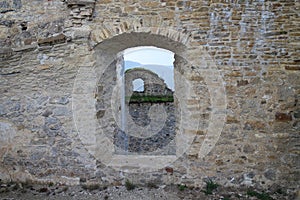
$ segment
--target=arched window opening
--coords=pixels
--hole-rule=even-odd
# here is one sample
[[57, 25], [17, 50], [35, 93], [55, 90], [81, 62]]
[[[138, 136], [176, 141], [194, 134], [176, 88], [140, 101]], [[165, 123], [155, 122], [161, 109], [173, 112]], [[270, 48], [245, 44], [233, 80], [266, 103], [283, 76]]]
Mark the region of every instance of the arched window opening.
[[174, 59], [174, 53], [167, 50], [148, 46], [144, 47], [138, 47], [126, 49], [120, 57], [122, 65], [119, 65], [117, 71], [121, 73], [119, 77], [120, 81], [120, 103], [121, 107], [120, 118], [121, 125], [120, 130], [116, 132], [114, 139], [114, 143], [117, 147], [114, 151], [118, 154], [134, 154], [153, 155], [153, 151], [158, 155], [164, 154], [169, 155], [176, 155], [175, 142], [175, 128], [176, 122], [174, 100], [174, 69], [173, 65]]
[[141, 79], [139, 78], [132, 81], [133, 92], [144, 92], [144, 81]]

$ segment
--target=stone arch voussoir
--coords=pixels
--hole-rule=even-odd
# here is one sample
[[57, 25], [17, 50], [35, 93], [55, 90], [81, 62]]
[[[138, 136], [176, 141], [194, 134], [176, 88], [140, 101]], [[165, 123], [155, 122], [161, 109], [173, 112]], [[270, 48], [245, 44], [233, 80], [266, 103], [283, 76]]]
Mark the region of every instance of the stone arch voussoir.
[[[103, 24], [102, 26], [96, 28], [91, 31], [90, 42], [91, 47], [93, 48], [103, 41], [107, 39], [110, 39], [118, 35], [125, 33], [148, 33], [163, 36], [187, 46], [190, 40], [191, 36], [191, 34], [189, 34], [169, 28], [158, 26], [157, 25], [162, 23], [158, 21], [155, 21], [151, 23], [142, 23], [142, 25], [139, 21], [141, 20], [133, 20], [131, 21], [127, 21], [119, 23], [118, 25], [110, 23]], [[150, 26], [146, 26], [143, 24], [152, 25]]]

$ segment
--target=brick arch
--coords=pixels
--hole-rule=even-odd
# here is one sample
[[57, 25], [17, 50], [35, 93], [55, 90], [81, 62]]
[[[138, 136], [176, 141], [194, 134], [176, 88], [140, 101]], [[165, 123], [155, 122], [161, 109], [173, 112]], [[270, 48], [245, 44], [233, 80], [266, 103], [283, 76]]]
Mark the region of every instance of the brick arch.
[[[90, 39], [90, 44], [94, 54], [95, 64], [93, 68], [87, 67], [82, 67], [79, 71], [74, 86], [74, 91], [79, 90], [75, 87], [85, 88], [83, 93], [79, 94], [73, 93], [73, 105], [81, 104], [86, 110], [79, 112], [74, 111], [74, 118], [80, 138], [82, 142], [91, 154], [104, 163], [119, 169], [125, 167], [118, 161], [122, 160], [132, 167], [144, 162], [145, 167], [152, 167], [156, 168], [163, 167], [167, 164], [176, 160], [175, 158], [158, 158], [157, 162], [159, 166], [154, 166], [146, 160], [141, 161], [137, 159], [132, 160], [122, 157], [114, 158], [111, 142], [105, 137], [104, 133], [97, 134], [103, 130], [97, 128], [97, 123], [92, 115], [83, 115], [83, 113], [95, 113], [94, 107], [87, 105], [82, 105], [81, 99], [83, 95], [88, 103], [93, 104], [95, 88], [97, 81], [109, 66], [117, 60], [119, 53], [128, 48], [139, 46], [154, 46], [169, 50], [175, 53], [175, 76], [178, 77], [175, 97], [179, 100], [180, 110], [187, 115], [180, 118], [184, 124], [176, 141], [183, 142], [176, 155], [179, 156], [187, 150], [192, 143], [193, 139], [199, 134], [205, 136], [202, 140], [202, 145], [194, 148], [197, 149], [195, 155], [201, 158], [208, 154], [216, 143], [222, 131], [226, 116], [226, 96], [223, 81], [214, 62], [203, 48], [191, 42], [190, 35], [179, 31], [162, 27], [146, 27], [141, 24], [123, 22], [116, 26], [112, 25], [105, 25], [92, 31]], [[207, 126], [199, 127], [203, 109], [200, 104], [202, 100], [196, 89], [198, 85], [205, 84], [202, 86], [207, 88], [209, 100], [211, 105], [211, 111], [209, 120]], [[87, 80], [86, 86], [79, 82], [83, 79]], [[100, 147], [96, 144], [101, 144], [104, 146]], [[154, 169], [143, 169], [151, 171]], [[86, 127], [90, 127], [88, 131]], [[77, 121], [82, 123], [76, 123]]]
[[[96, 28], [91, 31], [90, 40], [90, 44], [92, 48], [93, 48], [105, 40], [110, 39], [116, 36], [126, 33], [149, 33], [155, 35], [159, 35], [170, 39], [171, 40], [178, 42], [184, 45], [188, 45], [191, 38], [191, 34], [185, 33], [183, 31], [179, 31], [169, 28], [157, 26], [160, 24], [163, 24], [161, 20], [158, 19], [154, 20], [149, 20], [145, 19], [134, 19], [122, 22], [116, 25], [107, 23], [101, 26]], [[144, 22], [141, 21], [144, 20]]]

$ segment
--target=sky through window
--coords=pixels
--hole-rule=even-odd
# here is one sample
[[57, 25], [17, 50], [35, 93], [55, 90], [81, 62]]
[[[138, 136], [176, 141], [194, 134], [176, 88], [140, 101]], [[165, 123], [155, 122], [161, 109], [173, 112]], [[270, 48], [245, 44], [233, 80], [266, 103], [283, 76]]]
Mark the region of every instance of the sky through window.
[[129, 69], [138, 68], [143, 68], [151, 71], [155, 73], [166, 82], [167, 87], [174, 91], [174, 76], [173, 78], [174, 70], [173, 64], [174, 60], [174, 53], [165, 49], [149, 46], [145, 46], [147, 47], [136, 47], [127, 49], [124, 51], [125, 71]]

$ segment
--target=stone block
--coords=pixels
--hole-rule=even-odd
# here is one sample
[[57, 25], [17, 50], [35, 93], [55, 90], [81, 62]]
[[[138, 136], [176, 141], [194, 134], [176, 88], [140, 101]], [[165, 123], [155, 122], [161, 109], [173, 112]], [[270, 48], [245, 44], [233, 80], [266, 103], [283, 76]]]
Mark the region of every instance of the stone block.
[[286, 65], [285, 68], [287, 70], [298, 70], [296, 71], [300, 70], [300, 66], [298, 65]]
[[0, 13], [5, 13], [21, 9], [22, 8], [22, 4], [21, 0], [13, 0], [15, 1], [9, 0], [5, 0], [7, 1], [1, 1], [0, 4]]
[[300, 118], [300, 111], [296, 111], [295, 113], [294, 111], [294, 118], [298, 118], [296, 119]]
[[67, 5], [71, 6], [72, 5], [88, 5], [96, 3], [95, 2], [95, 0], [67, 0]]
[[238, 80], [237, 82], [237, 86], [244, 86], [249, 84], [248, 80]]
[[37, 48], [37, 45], [33, 44], [34, 45], [26, 45], [19, 47], [13, 48], [13, 51], [17, 52], [22, 51], [27, 51], [32, 50]]
[[67, 39], [67, 37], [63, 34], [60, 34], [46, 38], [38, 39], [38, 44], [41, 45], [52, 45], [60, 43], [65, 43]]
[[12, 48], [0, 48], [0, 55], [3, 54], [9, 55], [10, 54], [14, 51], [13, 50]]
[[77, 39], [81, 39], [83, 38], [88, 39], [90, 35], [91, 31], [91, 28], [87, 26], [83, 26], [79, 28], [74, 28], [72, 32], [73, 32], [72, 39], [76, 40]]
[[285, 122], [292, 121], [292, 115], [287, 113], [283, 113], [277, 112], [275, 115], [275, 120], [278, 121]]

